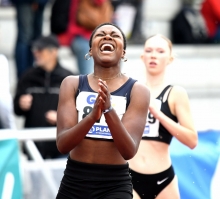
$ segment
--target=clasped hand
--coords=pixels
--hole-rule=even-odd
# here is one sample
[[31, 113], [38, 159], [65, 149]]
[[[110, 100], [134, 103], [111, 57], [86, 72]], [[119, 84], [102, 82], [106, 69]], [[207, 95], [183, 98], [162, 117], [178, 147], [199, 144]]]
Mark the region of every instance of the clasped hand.
[[93, 117], [95, 121], [99, 120], [102, 115], [103, 111], [107, 109], [111, 106], [111, 102], [110, 100], [111, 96], [109, 91], [108, 88], [106, 81], [99, 79], [98, 82], [99, 87], [98, 91], [98, 95], [94, 104], [93, 111], [91, 113], [91, 117]]

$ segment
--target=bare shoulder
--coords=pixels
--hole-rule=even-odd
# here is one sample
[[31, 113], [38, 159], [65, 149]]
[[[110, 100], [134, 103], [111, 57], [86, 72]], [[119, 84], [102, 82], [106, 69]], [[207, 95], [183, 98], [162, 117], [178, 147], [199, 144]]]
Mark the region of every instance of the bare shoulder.
[[75, 75], [70, 75], [66, 77], [65, 77], [62, 82], [62, 83], [67, 84], [74, 84], [79, 82], [79, 76]]
[[65, 77], [62, 82], [60, 88], [60, 97], [62, 98], [64, 97], [65, 99], [69, 97], [68, 96], [72, 98], [74, 96], [75, 96], [77, 89], [78, 91], [79, 80], [79, 76], [70, 75], [70, 76]]
[[144, 84], [142, 82], [136, 81], [132, 89], [131, 95], [134, 96], [135, 96], [140, 99], [140, 97], [148, 99], [150, 99], [150, 91], [148, 87]]
[[61, 89], [64, 88], [72, 87], [73, 88], [78, 88], [79, 82], [79, 76], [70, 75], [70, 76], [65, 77], [62, 82], [61, 85]]
[[177, 85], [173, 86], [173, 88], [170, 93], [169, 102], [170, 104], [181, 105], [185, 106], [185, 105], [189, 103], [189, 99], [188, 94], [186, 90], [186, 89], [181, 86], [175, 86]]
[[188, 96], [187, 92], [185, 88], [181, 86], [176, 85], [174, 86], [173, 87], [171, 91], [171, 95], [176, 98], [180, 98], [186, 96]]

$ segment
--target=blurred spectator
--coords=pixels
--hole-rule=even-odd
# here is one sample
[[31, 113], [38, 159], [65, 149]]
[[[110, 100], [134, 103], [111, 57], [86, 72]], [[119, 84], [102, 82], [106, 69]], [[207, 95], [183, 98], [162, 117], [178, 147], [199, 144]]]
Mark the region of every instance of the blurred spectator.
[[174, 44], [199, 44], [206, 43], [208, 42], [208, 38], [207, 31], [204, 19], [200, 12], [201, 4], [202, 0], [183, 0], [181, 9], [175, 16], [172, 20], [171, 23], [171, 34], [172, 40]]
[[[57, 114], [57, 109], [59, 93], [59, 88], [62, 81], [66, 76], [73, 75], [72, 72], [65, 69], [59, 64], [58, 57], [58, 51], [59, 45], [58, 41], [56, 37], [52, 35], [48, 36], [43, 36], [38, 39], [33, 43], [32, 48], [35, 60], [34, 67], [31, 68], [23, 74], [18, 83], [16, 90], [16, 94], [14, 100], [14, 110], [16, 115], [20, 116], [24, 116], [25, 120], [24, 128], [39, 127], [49, 127], [56, 126]], [[60, 156], [56, 146], [56, 141], [41, 141], [35, 142], [43, 158], [56, 158]]]
[[12, 129], [16, 128], [14, 121], [13, 108], [13, 104], [12, 97], [10, 91], [9, 72], [9, 67], [7, 58], [4, 55], [0, 54], [0, 81], [1, 79], [0, 88], [0, 129]]
[[[54, 4], [52, 8], [51, 19], [51, 32], [58, 35], [59, 40], [61, 45], [67, 46], [71, 46], [70, 47], [73, 53], [76, 57], [78, 68], [79, 73], [82, 74], [88, 74], [93, 72], [93, 62], [90, 58], [90, 60], [85, 60], [85, 56], [89, 51], [89, 38], [93, 30], [89, 30], [77, 24], [76, 19], [76, 13], [78, 8], [79, 2], [79, 0], [65, 0], [65, 2], [62, 1], [64, 0], [55, 0]], [[98, 6], [100, 2], [102, 1], [100, 0], [93, 0]], [[57, 16], [61, 16], [60, 18], [55, 17]], [[55, 18], [57, 18], [58, 21], [55, 21]], [[67, 24], [65, 23], [68, 22]]]
[[204, 2], [202, 4], [201, 12], [205, 20], [208, 32], [209, 42], [212, 43], [220, 43], [220, 1], [218, 0], [204, 0]]
[[[120, 22], [125, 23], [133, 23], [128, 25], [130, 26], [131, 24], [131, 29], [129, 33], [130, 34], [126, 34], [126, 31], [124, 31], [127, 37], [127, 42], [130, 44], [142, 44], [144, 43], [146, 39], [144, 35], [143, 34], [142, 30], [143, 12], [143, 6], [144, 0], [111, 0], [113, 6], [115, 10], [116, 15], [117, 13], [117, 11], [120, 6], [122, 11], [125, 12], [123, 15], [126, 18]], [[129, 5], [130, 5], [130, 9], [133, 8], [132, 15], [134, 14], [130, 20], [128, 20], [128, 14], [125, 10], [123, 11], [123, 6], [127, 6], [125, 8]], [[125, 24], [118, 24], [117, 20], [121, 21], [119, 20], [122, 20], [116, 16], [115, 17], [115, 23], [124, 30], [122, 26], [125, 26]]]
[[33, 65], [33, 56], [31, 52], [31, 42], [37, 38], [42, 35], [43, 14], [45, 6], [48, 1], [49, 0], [11, 0], [16, 10], [16, 14], [17, 28], [18, 32], [17, 35], [17, 39], [15, 49], [15, 59], [17, 71], [17, 78], [19, 79], [23, 73], [25, 71], [30, 67]]

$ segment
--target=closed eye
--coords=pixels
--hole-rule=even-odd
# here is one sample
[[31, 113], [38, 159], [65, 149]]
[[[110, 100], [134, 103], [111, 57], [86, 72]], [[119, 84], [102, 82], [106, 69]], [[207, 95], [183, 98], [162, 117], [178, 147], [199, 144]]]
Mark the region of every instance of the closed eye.
[[112, 35], [112, 37], [117, 38], [121, 37], [118, 35]]
[[104, 34], [98, 34], [95, 36], [104, 36]]

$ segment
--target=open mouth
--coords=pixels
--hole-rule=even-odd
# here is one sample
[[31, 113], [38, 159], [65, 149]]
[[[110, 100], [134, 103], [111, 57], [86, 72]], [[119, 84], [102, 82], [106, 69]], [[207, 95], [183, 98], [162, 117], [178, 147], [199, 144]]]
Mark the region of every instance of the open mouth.
[[156, 62], [150, 62], [150, 65], [157, 65]]
[[100, 48], [101, 52], [113, 52], [115, 48], [112, 44], [102, 44]]

